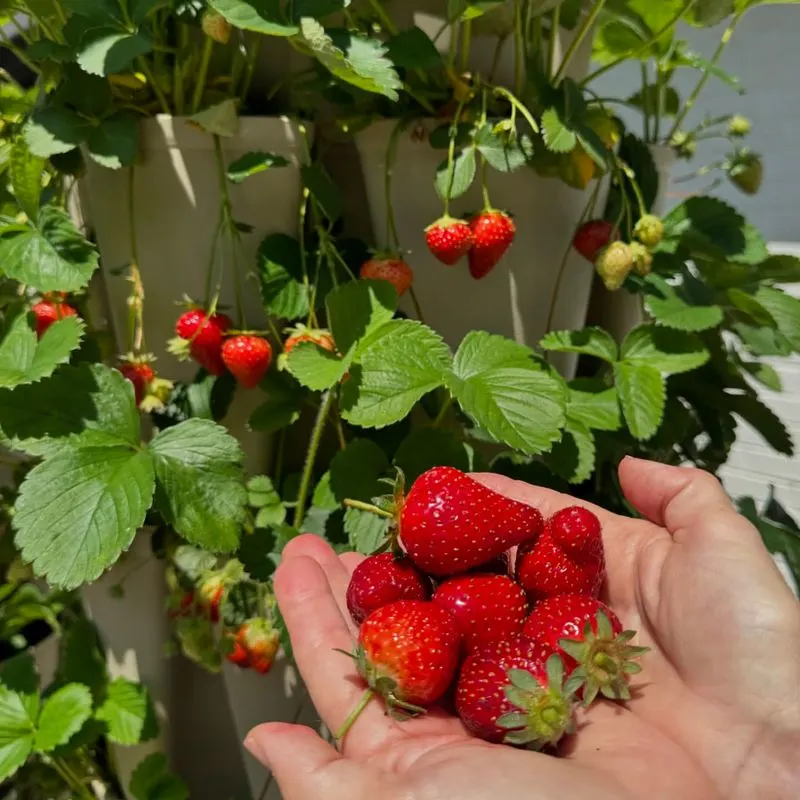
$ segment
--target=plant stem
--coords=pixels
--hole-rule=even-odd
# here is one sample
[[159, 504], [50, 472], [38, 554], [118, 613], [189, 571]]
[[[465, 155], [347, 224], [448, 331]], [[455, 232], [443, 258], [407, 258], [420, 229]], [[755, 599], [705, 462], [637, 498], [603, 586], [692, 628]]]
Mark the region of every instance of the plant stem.
[[[525, 46], [525, 42], [522, 18], [522, 4], [521, 0], [514, 0], [514, 72], [515, 76], [514, 83], [514, 90], [517, 95], [521, 94], [524, 86], [525, 64], [526, 59]], [[500, 54], [497, 52], [495, 58]], [[494, 72], [494, 66], [492, 72]]]
[[184, 111], [183, 63], [182, 62], [182, 56], [186, 49], [186, 27], [181, 23], [176, 21], [177, 31], [177, 52], [174, 58], [173, 69], [173, 99], [176, 115], [183, 115]]
[[141, 71], [145, 76], [154, 93], [163, 113], [168, 115], [171, 113], [168, 101], [164, 95], [146, 61], [141, 55], [137, 59], [137, 63]]
[[93, 796], [87, 789], [80, 779], [71, 771], [66, 763], [63, 759], [57, 757], [53, 757], [50, 762], [56, 771], [69, 788], [77, 794], [81, 800], [96, 800]]
[[378, 516], [388, 519], [394, 519], [394, 514], [369, 503], [353, 499], [348, 498], [343, 501], [343, 504], [347, 507], [352, 508], [372, 513]]
[[294, 518], [294, 527], [299, 529], [303, 522], [313, 471], [325, 424], [334, 399], [334, 391], [329, 389], [322, 398], [310, 439], [305, 461], [300, 484]]
[[548, 70], [548, 75], [554, 76], [556, 69], [556, 60], [558, 37], [560, 29], [560, 6], [556, 6], [551, 12], [551, 25], [549, 47], [547, 66]]
[[138, 253], [136, 229], [135, 200], [135, 165], [130, 165], [129, 170], [128, 192], [130, 251], [131, 262], [129, 280], [132, 285], [131, 294], [128, 300], [129, 314], [129, 339], [128, 344], [131, 352], [138, 355], [144, 347], [144, 333], [143, 310], [145, 293], [138, 264]]
[[11, 52], [21, 62], [29, 69], [38, 75], [41, 74], [41, 70], [30, 59], [22, 50], [15, 45], [3, 34], [0, 38], [0, 45]]
[[595, 23], [605, 4], [606, 0], [596, 0], [593, 9], [585, 18], [579, 30], [573, 39], [565, 54], [557, 71], [554, 77], [554, 83], [556, 84], [563, 78], [570, 63]]
[[244, 80], [240, 91], [240, 95], [243, 105], [249, 93], [252, 83], [261, 46], [262, 36], [257, 36], [249, 48], [247, 59]]
[[461, 64], [460, 66], [462, 73], [467, 72], [469, 63], [469, 56], [471, 44], [472, 28], [472, 24], [471, 20], [466, 20], [464, 23], [464, 33], [461, 45]]
[[347, 442], [338, 405], [337, 403], [332, 410], [332, 417], [337, 438], [339, 444], [340, 450], [344, 450], [347, 446]]
[[637, 50], [632, 53], [628, 53], [613, 61], [599, 68], [584, 78], [580, 85], [584, 87], [594, 80], [617, 66], [621, 64], [638, 58], [644, 54], [675, 26], [682, 18], [687, 11], [698, 1], [696, 0], [688, 0], [675, 15], [658, 31], [654, 33], [651, 39], [641, 45]]
[[368, 0], [369, 5], [380, 21], [385, 30], [392, 36], [397, 35], [398, 29], [381, 5], [380, 0]]
[[440, 427], [442, 424], [453, 402], [453, 398], [448, 393], [433, 423], [433, 427]]
[[372, 689], [367, 689], [356, 706], [339, 729], [334, 734], [334, 738], [337, 742], [341, 741], [373, 697], [373, 693]]
[[491, 210], [492, 206], [488, 189], [487, 178], [487, 163], [485, 158], [481, 153], [481, 186], [484, 211]]
[[640, 63], [640, 71], [642, 83], [642, 103], [643, 125], [644, 142], [651, 143], [650, 128], [650, 118], [648, 84], [647, 70], [645, 61]]
[[422, 310], [415, 290], [412, 284], [409, 288], [409, 294], [413, 304], [417, 318], [421, 323], [425, 324], [425, 319], [423, 315]]
[[202, 98], [208, 71], [211, 56], [213, 51], [214, 41], [211, 37], [206, 36], [201, 56], [200, 64], [194, 89], [191, 110], [194, 115], [199, 109]]
[[694, 89], [687, 99], [682, 110], [677, 114], [672, 128], [667, 136], [667, 140], [671, 140], [675, 133], [679, 130], [682, 123], [693, 107], [710, 76], [712, 70], [716, 67], [738, 24], [744, 13], [740, 12], [734, 16], [722, 35], [718, 46], [707, 66]]
[[388, 143], [386, 157], [384, 181], [384, 187], [386, 210], [386, 241], [387, 249], [393, 248], [399, 252], [400, 244], [392, 202], [392, 180], [399, 139], [407, 124], [406, 120], [400, 119], [393, 130]]

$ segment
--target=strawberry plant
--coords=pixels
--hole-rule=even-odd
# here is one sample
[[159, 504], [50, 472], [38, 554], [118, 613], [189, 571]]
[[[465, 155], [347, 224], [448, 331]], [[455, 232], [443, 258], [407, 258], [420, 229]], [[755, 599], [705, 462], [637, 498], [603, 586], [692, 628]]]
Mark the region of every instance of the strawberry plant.
[[[272, 670], [279, 644], [290, 657], [291, 647], [272, 593], [271, 578], [286, 543], [303, 531], [369, 555], [348, 600], [356, 620], [393, 603], [411, 604], [393, 621], [417, 641], [416, 603], [468, 602], [489, 609], [486, 625], [465, 635], [497, 649], [475, 661], [456, 698], [474, 729], [495, 740], [554, 742], [569, 726], [568, 702], [552, 644], [526, 653], [517, 641], [527, 604], [574, 587], [596, 596], [605, 566], [592, 521], [578, 514], [544, 524], [537, 510], [496, 495], [463, 474], [484, 469], [560, 489], [627, 514], [616, 466], [625, 453], [719, 472], [744, 423], [778, 453], [792, 454], [790, 434], [757, 390], [782, 388], [770, 358], [800, 353], [800, 302], [781, 287], [800, 280], [800, 259], [770, 253], [762, 234], [732, 206], [704, 190], [662, 213], [655, 145], [689, 158], [704, 140], [723, 136], [733, 147], [725, 161], [700, 169], [754, 194], [763, 180], [761, 157], [742, 146], [751, 124], [736, 113], [686, 125], [709, 80], [740, 84], [720, 68], [720, 56], [742, 18], [763, 2], [448, 2], [437, 32], [404, 21], [400, 3], [206, 1], [186, 4], [17, 0], [12, 8], [20, 38], [4, 42], [34, 79], [0, 75], [0, 426], [9, 476], [3, 498], [0, 689], [6, 699], [0, 734], [15, 745], [0, 757], [0, 775], [24, 798], [39, 781], [53, 795], [86, 796], [93, 779], [138, 798], [186, 795], [160, 756], [150, 756], [123, 788], [114, 773], [108, 749], [155, 736], [145, 687], [107, 675], [99, 638], [81, 612], [80, 591], [110, 570], [124, 570], [130, 548], [143, 543], [162, 564], [174, 649], [215, 674], [234, 665], [260, 676]], [[157, 272], [139, 249], [148, 231], [136, 182], [149, 158], [143, 122], [159, 113], [206, 142], [216, 182], [210, 222], [197, 210], [190, 229], [209, 243], [208, 259], [191, 267], [205, 288], [193, 297], [174, 296], [169, 345], [149, 327], [161, 300]], [[432, 270], [481, 289], [532, 257], [546, 266], [544, 315], [514, 322], [515, 339], [491, 324], [445, 338], [433, 321], [442, 306], [477, 315], [458, 292], [421, 290]], [[352, 140], [388, 120], [379, 178], [384, 204], [368, 243], [350, 234], [364, 228], [366, 200], [350, 203], [328, 148], [332, 140]], [[595, 325], [557, 326], [558, 295], [568, 290], [572, 251], [580, 253], [581, 278], [634, 298], [643, 313], [620, 338]], [[124, 170], [127, 193], [114, 203], [129, 240], [127, 263], [102, 263], [94, 233], [74, 211], [86, 169]], [[512, 174], [520, 186], [569, 187], [582, 206], [562, 251], [528, 252], [522, 235], [536, 223], [530, 208], [497, 199]], [[452, 677], [459, 643], [433, 622], [427, 636], [442, 644], [444, 681], [419, 688], [399, 669], [388, 686], [366, 639], [355, 656], [368, 685], [401, 713], [442, 692]], [[435, 158], [426, 184], [437, 207], [410, 242], [402, 224], [414, 210], [393, 194], [420, 171], [403, 149], [410, 141]], [[290, 114], [293, 151], [228, 154], [251, 116]], [[470, 707], [470, 680], [492, 681], [521, 665], [534, 676], [489, 717]], [[267, 196], [246, 222], [238, 216], [240, 192], [279, 171], [297, 174], [296, 198]], [[594, 79], [631, 60], [642, 64], [643, 86], [632, 98], [600, 98]], [[37, 628], [60, 638], [62, 662], [53, 684], [40, 685], [31, 656]], [[680, 22], [707, 26], [728, 22], [716, 53], [704, 59], [679, 38]], [[797, 574], [797, 536], [785, 521], [760, 518], [761, 531]], [[582, 664], [588, 645], [626, 655], [613, 626], [560, 653]], [[125, 285], [124, 325], [108, 326], [100, 280]], [[465, 501], [470, 513], [439, 521], [435, 542], [425, 508], [455, 498]], [[263, 79], [259, 54], [272, 49], [285, 55], [289, 73]], [[696, 72], [696, 87], [683, 99], [672, 84], [679, 69]], [[398, 519], [412, 564], [389, 552]], [[620, 101], [641, 111], [641, 130], [616, 115]], [[272, 442], [249, 468], [258, 434]], [[509, 578], [505, 550], [518, 544], [519, 557]], [[535, 706], [524, 728], [515, 708]], [[590, 43], [595, 65], [579, 67]], [[437, 589], [417, 567], [444, 580]], [[273, 217], [295, 220], [289, 233]], [[495, 576], [484, 563], [499, 558]]]

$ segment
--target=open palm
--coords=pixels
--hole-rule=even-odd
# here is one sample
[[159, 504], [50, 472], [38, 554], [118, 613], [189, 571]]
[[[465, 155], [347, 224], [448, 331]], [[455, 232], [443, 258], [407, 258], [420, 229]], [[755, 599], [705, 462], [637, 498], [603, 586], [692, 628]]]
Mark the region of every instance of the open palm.
[[[620, 467], [620, 480], [630, 502], [650, 521], [623, 518], [592, 506], [602, 522], [608, 567], [607, 598], [627, 627], [640, 630], [640, 642], [653, 648], [632, 686], [633, 700], [624, 706], [600, 702], [581, 718], [579, 734], [564, 745], [562, 759], [485, 743], [468, 736], [456, 718], [437, 711], [401, 724], [386, 716], [378, 700], [371, 703], [348, 734], [341, 754], [310, 729], [273, 722], [253, 730], [247, 744], [273, 771], [286, 800], [375, 797], [434, 800], [440, 798], [519, 798], [624, 797], [673, 798], [752, 797], [757, 786], [763, 789], [762, 754], [785, 747], [790, 755], [800, 735], [800, 612], [753, 528], [736, 514], [718, 483], [705, 473], [628, 459]], [[302, 536], [290, 543], [275, 579], [276, 593], [292, 637], [297, 664], [324, 723], [336, 730], [364, 692], [351, 663], [332, 648], [351, 649], [355, 633], [343, 600], [350, 573], [361, 557], [352, 553], [339, 557], [317, 536]], [[545, 516], [576, 501], [568, 496], [490, 474], [474, 476], [498, 492], [539, 507]], [[788, 790], [769, 797], [788, 797], [797, 774], [772, 768], [769, 780]]]

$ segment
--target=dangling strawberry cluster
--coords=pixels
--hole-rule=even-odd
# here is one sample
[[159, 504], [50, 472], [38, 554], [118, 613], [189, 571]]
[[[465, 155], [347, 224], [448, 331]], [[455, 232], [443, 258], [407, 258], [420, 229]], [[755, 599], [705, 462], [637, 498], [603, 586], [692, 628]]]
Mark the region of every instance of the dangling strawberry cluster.
[[392, 550], [367, 557], [353, 572], [347, 593], [348, 610], [360, 628], [356, 649], [351, 655], [367, 688], [365, 697], [336, 735], [342, 738], [373, 694], [381, 695], [390, 714], [401, 718], [421, 713], [454, 689], [455, 709], [468, 731], [487, 741], [541, 749], [555, 746], [565, 734], [575, 733], [573, 710], [578, 701], [588, 706], [597, 696], [623, 701], [630, 698], [628, 678], [641, 670], [636, 660], [646, 649], [629, 644], [636, 633], [624, 629], [617, 615], [598, 598], [606, 572], [601, 525], [593, 512], [578, 505], [562, 509], [545, 520], [538, 509], [495, 492], [455, 468], [437, 466], [419, 477], [407, 495], [395, 491]]

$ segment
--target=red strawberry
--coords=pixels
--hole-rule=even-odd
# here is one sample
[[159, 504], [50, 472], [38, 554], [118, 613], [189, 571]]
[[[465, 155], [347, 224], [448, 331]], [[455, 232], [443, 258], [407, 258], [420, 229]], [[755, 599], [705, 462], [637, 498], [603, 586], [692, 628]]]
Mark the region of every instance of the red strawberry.
[[594, 263], [600, 251], [613, 239], [617, 239], [619, 235], [613, 224], [604, 220], [591, 220], [582, 224], [575, 233], [573, 240], [573, 247], [585, 258], [590, 262]]
[[287, 355], [299, 344], [303, 342], [311, 342], [330, 352], [336, 352], [335, 343], [330, 333], [325, 330], [312, 330], [308, 329], [303, 326], [299, 326], [292, 331], [283, 344], [283, 352]]
[[224, 333], [232, 326], [232, 322], [226, 314], [216, 313], [210, 316], [203, 310], [194, 308], [183, 313], [176, 323], [176, 332], [180, 338], [190, 342], [189, 349], [192, 357], [212, 375], [222, 375], [225, 371], [225, 367], [221, 358], [221, 351]]
[[510, 566], [510, 557], [508, 552], [505, 552], [488, 562], [471, 569], [469, 573], [487, 573], [499, 575], [509, 575], [511, 571]]
[[391, 283], [395, 289], [398, 297], [402, 296], [411, 286], [413, 282], [413, 270], [402, 258], [396, 257], [381, 258], [377, 256], [363, 263], [360, 269], [360, 278], [367, 280], [382, 280]]
[[456, 690], [456, 710], [466, 728], [475, 735], [488, 741], [528, 746], [537, 749], [556, 744], [564, 734], [573, 732], [572, 705], [568, 688], [564, 686], [564, 668], [560, 658], [553, 647], [520, 634], [509, 640], [499, 642], [469, 656], [462, 666]]
[[37, 337], [41, 338], [47, 329], [55, 322], [69, 316], [76, 316], [77, 312], [73, 307], [66, 303], [62, 302], [54, 302], [48, 298], [33, 305], [31, 309], [35, 316], [35, 328]]
[[598, 600], [575, 594], [565, 594], [544, 599], [535, 606], [524, 627], [525, 634], [558, 649], [572, 680], [581, 680], [584, 704], [589, 705], [599, 693], [610, 699], [631, 699], [627, 683], [628, 676], [640, 672], [642, 667], [633, 660], [647, 652], [648, 648], [631, 646], [629, 642], [635, 635], [635, 631], [624, 631], [621, 622], [610, 608]]
[[469, 250], [472, 245], [473, 235], [469, 224], [465, 221], [445, 215], [430, 225], [425, 229], [427, 246], [432, 254], [443, 264], [450, 266], [458, 262]]
[[222, 361], [241, 386], [245, 388], [252, 388], [259, 384], [268, 370], [272, 356], [272, 348], [267, 340], [259, 336], [244, 334], [240, 334], [227, 339], [222, 346]]
[[556, 512], [549, 520], [550, 529], [553, 539], [560, 548], [565, 551], [570, 558], [581, 562], [602, 560], [604, 556], [600, 522], [593, 512], [583, 507], [577, 506], [571, 506]]
[[266, 674], [270, 670], [279, 646], [279, 635], [270, 622], [262, 618], [257, 617], [250, 619], [243, 623], [235, 635], [233, 650], [227, 655], [227, 659], [243, 668], [247, 667], [261, 674]]
[[380, 607], [401, 600], [427, 600], [430, 595], [430, 582], [426, 577], [416, 570], [410, 560], [387, 552], [370, 556], [360, 563], [353, 572], [348, 586], [346, 598], [349, 611], [355, 622], [360, 624], [367, 616]]
[[372, 695], [376, 693], [382, 695], [391, 714], [398, 716], [420, 713], [443, 696], [454, 678], [458, 664], [460, 649], [460, 639], [455, 622], [449, 613], [435, 603], [413, 600], [402, 600], [381, 607], [368, 616], [361, 626], [357, 651], [352, 656], [356, 662], [359, 673], [369, 687], [364, 697], [336, 735], [338, 740], [344, 736]]
[[494, 492], [453, 467], [436, 467], [418, 477], [404, 501], [399, 520], [400, 538], [404, 548], [418, 568], [429, 574], [441, 576], [463, 572], [492, 560], [514, 546], [535, 540], [542, 529], [542, 517], [537, 509]]
[[231, 648], [226, 655], [227, 660], [236, 665], [242, 668], [246, 668], [248, 665], [248, 653], [239, 641], [237, 635], [233, 633], [228, 633], [227, 635], [232, 641]]
[[219, 574], [212, 574], [202, 582], [198, 588], [197, 597], [197, 601], [199, 605], [204, 611], [212, 622], [218, 622], [220, 617], [219, 608], [225, 589], [225, 581]]
[[468, 254], [469, 272], [474, 279], [480, 279], [487, 275], [498, 263], [511, 245], [514, 239], [516, 229], [513, 221], [509, 215], [502, 211], [486, 210], [471, 218], [470, 225], [473, 237], [473, 242]]
[[574, 560], [555, 542], [549, 520], [537, 542], [523, 544], [517, 552], [515, 571], [516, 580], [526, 591], [530, 602], [534, 603], [546, 597], [566, 593], [576, 593], [597, 598], [605, 572], [603, 559], [582, 561]]
[[126, 359], [119, 365], [119, 370], [126, 379], [133, 385], [136, 405], [140, 405], [148, 393], [149, 386], [155, 377], [155, 373], [152, 367], [146, 360]]
[[168, 618], [174, 619], [193, 616], [195, 601], [194, 594], [191, 590], [171, 595], [168, 601]]
[[470, 653], [495, 642], [511, 638], [521, 632], [527, 614], [528, 606], [524, 590], [510, 578], [504, 575], [482, 574], [461, 575], [444, 581], [435, 591], [432, 600], [450, 612], [458, 624], [467, 652]]

